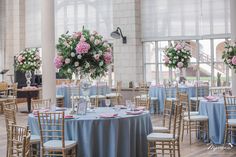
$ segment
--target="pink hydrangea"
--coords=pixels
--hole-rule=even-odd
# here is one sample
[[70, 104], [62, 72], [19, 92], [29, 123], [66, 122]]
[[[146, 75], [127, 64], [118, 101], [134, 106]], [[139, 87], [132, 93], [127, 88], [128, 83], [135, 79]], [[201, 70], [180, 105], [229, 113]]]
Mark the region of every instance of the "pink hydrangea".
[[234, 56], [231, 61], [232, 61], [232, 64], [235, 65], [236, 65], [236, 56]]
[[182, 48], [181, 44], [177, 44], [175, 48], [178, 50], [181, 50]]
[[183, 63], [182, 62], [178, 62], [177, 64], [178, 68], [182, 68], [183, 67]]
[[61, 56], [56, 56], [54, 59], [54, 65], [55, 65], [57, 69], [61, 68], [61, 67], [63, 64], [63, 57]]
[[81, 41], [77, 44], [76, 49], [77, 54], [82, 54], [87, 53], [90, 48], [90, 45], [88, 43]]
[[110, 64], [112, 60], [112, 53], [108, 52], [107, 51], [104, 55], [104, 59], [106, 64]]
[[24, 59], [25, 58], [21, 55], [19, 55], [17, 59], [19, 63], [20, 62], [21, 63]]

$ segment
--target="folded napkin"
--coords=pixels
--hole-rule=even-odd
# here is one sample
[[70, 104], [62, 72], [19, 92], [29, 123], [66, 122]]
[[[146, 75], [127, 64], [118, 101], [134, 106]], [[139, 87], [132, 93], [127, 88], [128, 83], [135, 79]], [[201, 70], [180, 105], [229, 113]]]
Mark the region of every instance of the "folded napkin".
[[139, 110], [137, 111], [126, 111], [126, 114], [131, 115], [138, 115], [143, 113], [143, 110]]
[[73, 115], [65, 115], [64, 118], [66, 119], [70, 119], [74, 118]]
[[100, 114], [99, 117], [104, 118], [113, 118], [117, 117], [118, 114], [112, 113], [102, 113], [104, 114]]
[[207, 101], [214, 102], [218, 101], [219, 98], [214, 96], [207, 96], [205, 97], [204, 97]]
[[60, 107], [56, 107], [56, 111], [64, 111], [68, 109], [66, 108]]
[[145, 110], [145, 107], [141, 106], [134, 109], [136, 111]]
[[115, 108], [123, 109], [127, 109], [127, 107], [123, 105], [115, 105]]
[[38, 112], [49, 112], [51, 110], [47, 109], [36, 109], [38, 110], [33, 110], [33, 112], [32, 112], [34, 116], [38, 116]]

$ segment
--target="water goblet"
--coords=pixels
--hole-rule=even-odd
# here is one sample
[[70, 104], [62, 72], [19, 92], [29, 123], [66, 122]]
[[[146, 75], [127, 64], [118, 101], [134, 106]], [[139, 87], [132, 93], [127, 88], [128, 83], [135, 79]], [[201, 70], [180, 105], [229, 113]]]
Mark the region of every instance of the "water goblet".
[[106, 107], [109, 107], [111, 102], [110, 99], [105, 99], [105, 103]]

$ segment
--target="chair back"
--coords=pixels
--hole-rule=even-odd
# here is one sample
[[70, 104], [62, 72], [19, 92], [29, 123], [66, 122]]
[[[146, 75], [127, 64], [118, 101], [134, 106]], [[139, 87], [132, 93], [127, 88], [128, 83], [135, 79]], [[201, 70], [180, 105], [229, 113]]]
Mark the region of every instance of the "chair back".
[[8, 89], [8, 85], [7, 82], [0, 82], [0, 92], [3, 96], [7, 96]]
[[15, 100], [14, 100], [10, 102], [7, 102], [3, 103], [3, 108], [6, 109], [4, 108], [9, 109], [16, 110], [16, 107]]
[[169, 130], [171, 129], [171, 125], [173, 110], [173, 106], [172, 101], [166, 100], [164, 102], [163, 120], [163, 126], [168, 128]]
[[32, 109], [35, 110], [44, 108], [48, 108], [49, 109], [51, 105], [51, 99], [32, 99], [31, 101]]
[[9, 146], [8, 149], [8, 156], [11, 157], [30, 157], [30, 137], [31, 135], [28, 129], [28, 127], [24, 127], [13, 124], [11, 124], [9, 125], [10, 131], [10, 137], [8, 139]]
[[166, 84], [164, 85], [165, 95], [165, 99], [170, 98], [174, 98], [178, 97], [178, 84], [175, 85], [171, 84]]
[[182, 105], [182, 108], [184, 112], [187, 112], [187, 115], [190, 120], [190, 114], [191, 108], [189, 102], [188, 94], [184, 93], [180, 93], [179, 96], [178, 101], [179, 99], [179, 104]]
[[174, 116], [173, 127], [172, 131], [171, 131], [173, 135], [174, 140], [175, 138], [179, 138], [180, 136], [181, 130], [182, 114], [183, 108], [182, 110], [182, 106], [178, 101], [176, 102], [175, 103]]
[[4, 107], [4, 111], [5, 121], [6, 129], [8, 138], [9, 137], [10, 131], [9, 125], [12, 124], [16, 124], [16, 110], [11, 108]]
[[56, 98], [56, 103], [57, 107], [64, 107], [64, 96], [62, 95], [57, 95]]
[[15, 98], [17, 97], [17, 91], [18, 83], [13, 83], [11, 86], [11, 90], [9, 90], [9, 96], [13, 96], [11, 97]]
[[106, 95], [107, 93], [107, 89], [108, 85], [107, 87], [107, 82], [102, 82], [98, 81], [96, 84], [96, 95]]
[[40, 130], [41, 146], [41, 147], [44, 151], [44, 143], [50, 140], [60, 140], [62, 143], [62, 149], [65, 148], [64, 130], [64, 112], [38, 112], [38, 121]]
[[150, 100], [148, 92], [149, 89], [148, 88], [147, 83], [140, 83], [138, 89], [139, 95], [135, 97], [135, 100], [136, 106], [141, 106], [147, 108], [145, 109], [149, 109], [150, 105]]
[[209, 94], [209, 86], [198, 86], [197, 84], [196, 90], [196, 94], [197, 98], [200, 97], [208, 96]]
[[226, 93], [226, 88], [224, 87], [211, 87], [210, 89], [210, 93], [211, 95], [222, 96]]
[[122, 87], [122, 81], [117, 81], [116, 90], [116, 96], [120, 96], [121, 91]]
[[224, 96], [224, 101], [226, 116], [226, 124], [227, 124], [229, 119], [236, 119], [236, 96]]

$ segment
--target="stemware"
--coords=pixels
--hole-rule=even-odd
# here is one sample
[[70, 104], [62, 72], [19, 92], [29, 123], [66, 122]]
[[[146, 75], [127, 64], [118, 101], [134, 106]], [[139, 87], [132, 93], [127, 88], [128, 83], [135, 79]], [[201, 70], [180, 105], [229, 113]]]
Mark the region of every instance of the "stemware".
[[106, 107], [109, 107], [111, 102], [110, 99], [105, 99], [105, 103]]
[[131, 104], [131, 100], [126, 100], [126, 104], [127, 108], [128, 108], [132, 107], [130, 106]]

